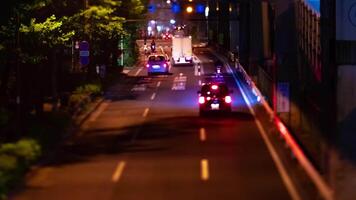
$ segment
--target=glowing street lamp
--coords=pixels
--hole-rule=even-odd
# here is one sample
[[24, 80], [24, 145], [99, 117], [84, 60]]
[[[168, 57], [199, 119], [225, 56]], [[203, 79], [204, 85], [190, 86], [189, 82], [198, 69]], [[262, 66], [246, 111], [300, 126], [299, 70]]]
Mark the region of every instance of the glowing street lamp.
[[187, 14], [188, 13], [192, 13], [193, 12], [193, 8], [190, 6], [189, 5], [186, 9]]
[[171, 24], [175, 24], [177, 22], [173, 19], [171, 19], [170, 22]]

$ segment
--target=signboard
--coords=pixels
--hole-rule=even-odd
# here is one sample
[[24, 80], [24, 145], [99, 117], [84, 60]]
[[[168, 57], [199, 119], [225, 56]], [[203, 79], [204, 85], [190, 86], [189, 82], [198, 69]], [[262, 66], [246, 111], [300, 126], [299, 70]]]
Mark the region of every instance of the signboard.
[[356, 41], [356, 1], [354, 0], [337, 0], [336, 3], [336, 39], [339, 40], [349, 40]]
[[89, 54], [90, 56], [89, 49], [89, 43], [87, 41], [84, 41], [80, 42], [79, 48], [80, 52], [79, 50], [80, 61], [81, 65], [85, 66], [89, 64]]
[[279, 82], [277, 85], [277, 112], [281, 113], [284, 112], [290, 112], [290, 96], [289, 83], [287, 82]]

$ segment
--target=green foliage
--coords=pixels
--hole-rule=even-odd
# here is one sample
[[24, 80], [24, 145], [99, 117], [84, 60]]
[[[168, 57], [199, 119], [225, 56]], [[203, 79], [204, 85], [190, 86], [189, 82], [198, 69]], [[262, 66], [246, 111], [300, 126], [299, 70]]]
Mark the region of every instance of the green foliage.
[[99, 95], [101, 91], [101, 89], [100, 85], [96, 84], [86, 84], [86, 85], [78, 87], [75, 91], [74, 93], [77, 94], [96, 95]]
[[72, 94], [69, 99], [69, 106], [73, 108], [75, 108], [79, 106], [87, 103], [88, 101], [89, 103], [89, 96], [85, 94], [81, 93], [74, 93], [76, 94]]
[[44, 44], [48, 44], [49, 47], [52, 47], [56, 45], [61, 45], [70, 40], [72, 36], [74, 36], [75, 32], [74, 31], [64, 32], [61, 28], [63, 24], [67, 19], [66, 17], [63, 18], [58, 20], [53, 14], [52, 16], [48, 17], [45, 21], [41, 23], [39, 21], [38, 23], [36, 19], [31, 19], [31, 23], [27, 26], [23, 24], [22, 24], [20, 28], [20, 32], [24, 33], [29, 36], [34, 37], [33, 36], [39, 40], [38, 42], [42, 42]]
[[30, 163], [38, 158], [41, 152], [41, 149], [39, 145], [36, 140], [30, 139], [23, 139], [15, 143], [11, 143], [3, 144], [0, 148], [0, 155], [4, 155], [15, 156], [15, 157], [20, 159], [26, 163]]
[[6, 193], [12, 185], [17, 183], [20, 178], [26, 171], [29, 167], [31, 163], [37, 159], [41, 153], [41, 149], [39, 145], [35, 140], [31, 139], [22, 139], [15, 143], [7, 143], [0, 146], [0, 199], [6, 199]]

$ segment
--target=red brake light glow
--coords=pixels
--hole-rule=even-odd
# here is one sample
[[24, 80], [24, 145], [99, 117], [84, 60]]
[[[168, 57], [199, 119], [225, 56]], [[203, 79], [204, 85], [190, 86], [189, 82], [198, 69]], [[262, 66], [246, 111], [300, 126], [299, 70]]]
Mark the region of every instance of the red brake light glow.
[[146, 66], [148, 69], [150, 65], [148, 64], [146, 64]]
[[212, 84], [211, 89], [216, 90], [218, 89], [218, 86], [217, 85], [213, 85]]
[[166, 68], [167, 66], [166, 62], [163, 66]]
[[199, 97], [199, 102], [200, 104], [204, 104], [205, 102], [205, 98], [202, 96]]
[[227, 103], [231, 103], [232, 101], [231, 97], [230, 96], [226, 96], [225, 99], [226, 104]]

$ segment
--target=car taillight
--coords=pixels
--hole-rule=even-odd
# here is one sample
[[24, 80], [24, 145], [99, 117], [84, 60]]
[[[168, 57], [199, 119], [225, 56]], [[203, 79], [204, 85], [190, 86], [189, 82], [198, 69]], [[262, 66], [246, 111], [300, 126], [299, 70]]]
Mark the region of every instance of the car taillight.
[[199, 102], [200, 104], [204, 104], [205, 102], [205, 98], [202, 96], [199, 97]]
[[218, 89], [218, 86], [217, 85], [213, 85], [212, 84], [211, 89], [216, 90]]
[[226, 104], [227, 103], [231, 103], [232, 101], [231, 97], [230, 96], [226, 96], [225, 99]]
[[163, 66], [166, 68], [167, 66], [166, 62]]
[[150, 65], [148, 64], [146, 66], [148, 69]]

